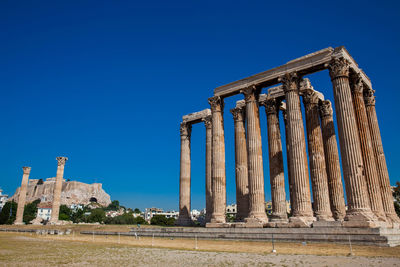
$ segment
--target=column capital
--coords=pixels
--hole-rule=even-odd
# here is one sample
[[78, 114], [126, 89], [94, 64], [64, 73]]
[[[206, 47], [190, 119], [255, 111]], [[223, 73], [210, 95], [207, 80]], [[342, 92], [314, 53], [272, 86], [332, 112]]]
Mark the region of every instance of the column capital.
[[210, 115], [205, 117], [201, 120], [204, 122], [206, 129], [211, 129], [212, 125], [212, 116]]
[[267, 99], [261, 102], [260, 101], [260, 105], [263, 105], [265, 108], [267, 114], [277, 114], [279, 111], [280, 101], [275, 98], [267, 98]]
[[230, 110], [230, 111], [232, 114], [235, 122], [239, 121], [243, 121], [244, 111], [244, 107], [236, 107]]
[[31, 170], [31, 167], [28, 167], [24, 166], [25, 167], [22, 167], [24, 175], [25, 174], [29, 174]]
[[221, 112], [223, 110], [224, 104], [223, 99], [219, 96], [213, 96], [208, 99], [208, 101], [211, 107], [211, 111], [214, 112]]
[[180, 124], [180, 134], [181, 136], [185, 136], [190, 137], [191, 135], [191, 131], [192, 127], [191, 124], [185, 121]]
[[314, 106], [318, 105], [319, 101], [319, 99], [318, 95], [315, 90], [309, 89], [305, 89], [303, 92], [303, 100], [306, 107], [310, 106]]
[[364, 87], [361, 75], [360, 73], [357, 73], [353, 75], [350, 75], [350, 83], [352, 92], [359, 94], [363, 94]]
[[246, 104], [247, 103], [250, 102], [254, 102], [258, 101], [259, 94], [261, 90], [254, 85], [251, 86], [241, 90], [240, 92], [244, 95]]
[[284, 92], [286, 93], [290, 91], [297, 91], [299, 88], [300, 79], [297, 74], [297, 72], [290, 72], [292, 73], [287, 73], [280, 77], [279, 77], [278, 81], [282, 82]]
[[331, 104], [332, 103], [328, 100], [323, 100], [325, 101], [321, 101], [320, 104], [319, 108], [321, 117], [332, 117], [333, 115], [333, 110]]
[[368, 88], [365, 90], [364, 91], [364, 101], [366, 106], [375, 106], [375, 95], [374, 97], [375, 90]]
[[328, 65], [329, 72], [331, 79], [332, 80], [333, 80], [339, 77], [349, 77], [349, 70], [350, 64], [348, 60], [344, 58], [335, 58], [331, 60], [331, 61]]
[[62, 166], [65, 165], [65, 164], [68, 159], [67, 157], [57, 157], [56, 159], [58, 162], [58, 166]]

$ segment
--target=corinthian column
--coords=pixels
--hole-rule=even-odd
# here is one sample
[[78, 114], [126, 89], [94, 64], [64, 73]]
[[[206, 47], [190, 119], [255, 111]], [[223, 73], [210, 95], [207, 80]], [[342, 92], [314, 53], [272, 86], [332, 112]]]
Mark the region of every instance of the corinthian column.
[[269, 159], [272, 203], [272, 209], [271, 222], [287, 222], [286, 202], [286, 198], [284, 180], [284, 172], [281, 139], [279, 121], [279, 111], [280, 101], [276, 101], [276, 99], [268, 99], [262, 103], [265, 107], [267, 119], [268, 137]]
[[248, 163], [246, 142], [246, 138], [244, 116], [244, 107], [237, 107], [230, 110], [234, 117], [235, 139], [235, 163], [236, 185], [236, 196], [237, 210], [236, 221], [242, 221], [248, 217], [249, 209], [249, 199], [248, 176], [248, 169], [247, 165]]
[[190, 213], [191, 209], [191, 141], [190, 143], [191, 135], [191, 125], [186, 122], [182, 122], [180, 126], [181, 144], [180, 170], [180, 183], [179, 206], [179, 216], [176, 223], [177, 225], [186, 226], [191, 225], [192, 222]]
[[15, 225], [23, 225], [23, 218], [24, 208], [26, 200], [27, 187], [29, 179], [29, 175], [31, 170], [31, 167], [22, 167], [23, 169], [23, 176], [20, 189], [19, 191], [18, 200], [18, 204], [17, 209], [16, 218], [14, 222]]
[[319, 98], [315, 91], [311, 89], [308, 89], [303, 92], [303, 101], [305, 106], [306, 116], [306, 122], [309, 158], [310, 162], [310, 172], [311, 176], [314, 205], [314, 213], [318, 221], [332, 221], [333, 219], [330, 207], [328, 185], [323, 144], [322, 134], [320, 125], [318, 108]]
[[299, 222], [309, 226], [314, 219], [311, 204], [310, 190], [306, 151], [304, 130], [300, 104], [299, 91], [299, 79], [295, 73], [289, 73], [284, 76], [281, 79], [285, 93], [288, 130], [287, 134], [289, 139], [289, 150], [290, 164], [289, 166], [292, 177], [292, 181], [294, 189], [293, 194], [294, 200], [293, 202], [291, 222]]
[[204, 118], [204, 122], [206, 129], [206, 169], [205, 167], [206, 173], [206, 223], [210, 222], [211, 218], [212, 208], [212, 182], [211, 177], [212, 155], [212, 117], [210, 116], [206, 116], [208, 117]]
[[226, 221], [225, 217], [226, 207], [226, 180], [225, 157], [224, 131], [223, 118], [223, 100], [219, 96], [215, 96], [208, 99], [209, 103], [211, 107], [212, 117], [212, 172], [211, 170], [212, 187], [213, 209], [211, 217], [211, 223], [225, 223]]
[[384, 153], [383, 148], [382, 141], [377, 118], [375, 106], [375, 99], [373, 90], [368, 88], [369, 89], [364, 90], [364, 97], [368, 122], [371, 138], [372, 146], [376, 162], [376, 166], [381, 192], [383, 208], [387, 219], [393, 222], [399, 223], [400, 221], [395, 211], [394, 206], [392, 192]]
[[333, 119], [333, 112], [330, 100], [320, 102], [320, 111], [322, 131], [323, 140], [325, 156], [326, 167], [328, 179], [328, 183], [329, 195], [331, 210], [335, 219], [340, 221], [344, 219], [346, 210], [345, 209], [344, 193], [343, 189], [340, 165], [338, 150], [335, 131]]
[[249, 192], [249, 214], [245, 221], [252, 223], [259, 223], [264, 224], [268, 222], [268, 218], [265, 212], [265, 204], [264, 181], [263, 168], [262, 151], [261, 134], [259, 116], [258, 96], [259, 92], [255, 87], [250, 87], [242, 91], [245, 97], [246, 109], [247, 135], [248, 166]]
[[286, 147], [287, 163], [289, 190], [290, 203], [291, 211], [291, 215], [293, 214], [294, 200], [295, 202], [294, 196], [294, 192], [293, 194], [294, 189], [293, 182], [293, 177], [291, 173], [291, 163], [289, 155], [290, 154], [289, 149], [290, 151], [289, 140], [289, 133], [287, 119], [286, 105], [284, 109], [282, 109], [282, 110], [285, 127], [285, 137]]
[[58, 161], [58, 165], [55, 184], [54, 189], [53, 198], [52, 211], [50, 221], [51, 224], [55, 224], [58, 222], [60, 205], [61, 199], [62, 186], [64, 170], [65, 164], [68, 159], [67, 157], [57, 157], [56, 160]]
[[351, 94], [349, 82], [349, 62], [343, 58], [339, 58], [332, 60], [329, 66], [329, 70], [333, 86], [340, 145], [342, 164], [347, 196], [348, 208], [345, 219], [347, 221], [353, 221], [357, 224], [363, 225], [365, 223], [370, 226], [369, 222], [376, 220], [376, 218], [371, 211], [367, 188], [365, 178], [363, 174], [363, 163], [357, 125]]
[[382, 221], [386, 221], [386, 217], [383, 209], [381, 193], [379, 181], [376, 168], [376, 163], [372, 145], [371, 138], [363, 95], [363, 83], [360, 74], [356, 74], [354, 78], [352, 75], [351, 83], [352, 95], [355, 113], [359, 135], [364, 166], [364, 172], [366, 180], [372, 212]]

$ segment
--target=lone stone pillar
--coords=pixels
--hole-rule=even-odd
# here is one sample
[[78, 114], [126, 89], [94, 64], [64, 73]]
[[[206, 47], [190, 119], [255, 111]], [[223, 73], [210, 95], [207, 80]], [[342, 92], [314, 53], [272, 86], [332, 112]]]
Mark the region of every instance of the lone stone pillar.
[[279, 111], [280, 101], [276, 101], [275, 99], [267, 99], [264, 103], [267, 119], [268, 137], [269, 158], [270, 174], [271, 191], [272, 201], [272, 211], [271, 222], [287, 222], [286, 198], [284, 180], [284, 173], [282, 147], [279, 120]]
[[62, 188], [63, 177], [65, 164], [68, 159], [67, 157], [57, 157], [56, 159], [58, 162], [58, 166], [57, 170], [56, 179], [54, 190], [53, 197], [52, 211], [50, 221], [51, 224], [55, 224], [58, 222], [60, 205]]
[[328, 183], [330, 203], [332, 213], [335, 220], [341, 221], [344, 219], [346, 211], [345, 208], [344, 194], [342, 182], [340, 164], [338, 150], [334, 125], [333, 118], [333, 112], [330, 100], [325, 100], [320, 103], [320, 111], [322, 131], [324, 148], [325, 156], [326, 167], [328, 178]]
[[352, 95], [355, 113], [359, 135], [364, 166], [364, 173], [366, 180], [372, 212], [382, 221], [386, 221], [386, 217], [383, 208], [380, 186], [379, 180], [376, 168], [376, 163], [372, 145], [371, 138], [363, 95], [363, 90], [364, 88], [360, 74], [351, 77], [351, 83]]
[[314, 213], [318, 221], [333, 221], [333, 219], [330, 207], [329, 197], [328, 182], [326, 169], [322, 135], [319, 119], [319, 114], [318, 107], [319, 99], [317, 93], [311, 89], [306, 89], [303, 93], [303, 98], [306, 114], [306, 122], [309, 158], [310, 164], [310, 170], [314, 204]]
[[225, 215], [226, 209], [226, 178], [225, 155], [224, 130], [223, 121], [223, 100], [220, 96], [215, 96], [208, 99], [209, 103], [211, 107], [212, 117], [212, 172], [211, 170], [212, 187], [213, 209], [211, 217], [211, 223], [225, 223], [226, 221]]
[[186, 122], [182, 122], [180, 126], [181, 144], [180, 170], [180, 184], [179, 207], [179, 214], [178, 218], [176, 222], [177, 225], [186, 226], [191, 225], [192, 222], [191, 217], [191, 180], [191, 141], [190, 143], [191, 135], [191, 125]]
[[394, 222], [399, 223], [400, 221], [395, 211], [394, 206], [392, 193], [384, 152], [376, 113], [374, 92], [372, 89], [364, 90], [364, 97], [368, 122], [374, 154], [376, 162], [376, 167], [381, 189], [383, 208], [386, 216], [388, 220]]
[[248, 162], [246, 140], [246, 135], [244, 117], [244, 107], [237, 107], [230, 110], [234, 117], [235, 139], [235, 163], [236, 185], [236, 196], [237, 210], [236, 221], [242, 221], [248, 217], [249, 209], [249, 197], [248, 166]]
[[284, 109], [282, 109], [285, 127], [285, 137], [286, 147], [287, 163], [289, 190], [290, 203], [291, 211], [290, 213], [293, 214], [294, 201], [295, 201], [293, 192], [294, 190], [293, 181], [293, 177], [291, 173], [291, 163], [289, 155], [290, 154], [289, 149], [290, 151], [289, 140], [289, 134], [288, 127], [287, 118], [286, 105]]
[[212, 182], [211, 177], [212, 155], [212, 117], [210, 116], [206, 116], [208, 117], [204, 118], [204, 122], [206, 129], [206, 169], [205, 167], [206, 173], [206, 223], [210, 222], [211, 218], [212, 208]]
[[289, 151], [290, 163], [289, 167], [293, 180], [292, 182], [294, 187], [293, 196], [295, 200], [293, 202], [291, 222], [298, 223], [308, 226], [312, 223], [314, 219], [311, 204], [310, 187], [306, 154], [306, 150], [304, 130], [300, 104], [299, 91], [299, 80], [296, 73], [289, 73], [281, 78], [286, 99], [287, 124], [288, 124]]
[[333, 87], [340, 145], [343, 172], [346, 188], [348, 207], [346, 214], [345, 221], [351, 221], [348, 226], [374, 226], [373, 222], [377, 219], [372, 213], [365, 179], [363, 172], [363, 163], [357, 125], [351, 94], [349, 82], [349, 62], [343, 58], [336, 58], [328, 65]]
[[254, 87], [250, 87], [242, 91], [245, 97], [246, 109], [247, 135], [248, 165], [249, 193], [249, 214], [245, 221], [249, 223], [259, 223], [264, 224], [268, 222], [268, 218], [265, 211], [265, 201], [264, 184], [263, 165], [262, 152], [261, 133], [259, 115], [258, 97], [259, 91]]
[[18, 202], [16, 217], [14, 224], [17, 225], [23, 225], [23, 218], [24, 208], [26, 200], [27, 187], [29, 178], [30, 170], [31, 172], [31, 167], [22, 167], [23, 169], [23, 176], [20, 189], [19, 191]]

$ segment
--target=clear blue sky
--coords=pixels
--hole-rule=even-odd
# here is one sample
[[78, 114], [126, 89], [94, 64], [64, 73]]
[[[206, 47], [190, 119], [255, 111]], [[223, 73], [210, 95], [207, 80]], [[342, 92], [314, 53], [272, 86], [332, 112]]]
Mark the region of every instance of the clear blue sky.
[[[371, 79], [377, 96], [377, 110], [392, 185], [400, 178], [398, 128], [400, 40], [400, 7], [397, 1], [306, 1], [245, 1], [73, 1], [20, 1], [2, 0], [0, 5], [0, 185], [7, 194], [13, 194], [21, 181], [23, 165], [32, 166], [31, 178], [43, 178], [55, 176], [57, 166], [55, 156], [69, 156], [64, 177], [89, 183], [100, 182], [113, 199], [118, 199], [126, 206], [143, 208], [153, 206], [176, 210], [178, 206], [180, 137], [179, 124], [182, 115], [208, 108], [207, 98], [212, 96], [214, 88], [285, 63], [290, 60], [326, 47], [344, 45]], [[203, 125], [197, 125], [193, 127], [192, 146], [192, 208], [204, 208], [205, 129]], [[235, 202], [233, 127], [232, 116], [229, 111], [240, 96], [226, 99], [225, 116], [227, 179], [227, 203]], [[315, 88], [332, 100], [332, 88], [328, 73], [324, 72], [309, 76]], [[266, 199], [270, 199], [265, 112], [261, 108], [261, 115], [266, 191]]]

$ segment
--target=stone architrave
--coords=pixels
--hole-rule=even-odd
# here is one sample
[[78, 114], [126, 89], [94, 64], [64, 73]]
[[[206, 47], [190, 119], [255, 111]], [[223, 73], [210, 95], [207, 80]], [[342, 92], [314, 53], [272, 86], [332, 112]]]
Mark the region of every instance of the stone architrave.
[[244, 119], [245, 113], [243, 107], [236, 107], [230, 110], [234, 118], [235, 140], [235, 163], [236, 185], [236, 196], [237, 210], [236, 221], [242, 221], [248, 217], [249, 207], [248, 165], [246, 138], [245, 123]]
[[208, 116], [203, 119], [206, 129], [206, 169], [205, 167], [206, 173], [206, 223], [210, 222], [211, 218], [212, 208], [212, 181], [211, 177], [212, 155], [212, 116]]
[[61, 198], [62, 187], [64, 171], [65, 164], [68, 159], [67, 157], [58, 157], [55, 159], [59, 162], [58, 163], [56, 178], [53, 196], [52, 211], [50, 221], [51, 224], [56, 224], [58, 223], [59, 213]]
[[288, 125], [287, 121], [287, 117], [286, 106], [285, 107], [282, 111], [285, 127], [285, 137], [286, 147], [287, 163], [289, 189], [290, 205], [291, 209], [290, 213], [292, 216], [293, 212], [293, 207], [295, 206], [294, 202], [295, 200], [293, 190], [294, 192], [293, 177], [291, 173], [291, 163], [289, 155], [290, 155], [290, 151], [289, 140], [290, 140], [289, 135]]
[[180, 184], [179, 207], [179, 215], [176, 224], [183, 226], [188, 226], [192, 223], [190, 210], [191, 212], [191, 139], [191, 124], [186, 122], [182, 122], [180, 126], [181, 146], [180, 171]]
[[357, 124], [361, 147], [362, 156], [364, 165], [364, 173], [366, 180], [372, 212], [376, 215], [379, 220], [386, 221], [386, 217], [383, 208], [380, 185], [376, 167], [376, 163], [372, 145], [370, 132], [364, 100], [363, 93], [364, 87], [360, 74], [351, 75], [351, 86], [354, 108]]
[[26, 200], [27, 187], [29, 179], [29, 175], [31, 170], [31, 167], [22, 167], [23, 169], [23, 176], [20, 189], [19, 191], [18, 202], [16, 217], [14, 224], [17, 225], [23, 225], [23, 218], [24, 208]]
[[284, 176], [283, 158], [282, 151], [282, 146], [279, 122], [279, 110], [280, 102], [273, 98], [272, 98], [260, 103], [265, 106], [265, 108], [267, 119], [268, 142], [270, 174], [271, 191], [272, 201], [272, 209], [271, 222], [286, 222], [288, 221], [286, 205], [286, 198]]
[[291, 171], [293, 187], [293, 196], [295, 200], [293, 202], [291, 222], [295, 223], [299, 223], [305, 226], [309, 226], [314, 220], [311, 204], [310, 188], [306, 152], [306, 148], [304, 130], [300, 104], [299, 89], [299, 79], [295, 73], [288, 73], [280, 79], [282, 82], [285, 93], [286, 101], [286, 111], [288, 128], [289, 148], [290, 165]]
[[318, 221], [333, 221], [333, 219], [330, 207], [329, 197], [328, 182], [325, 161], [322, 133], [320, 125], [318, 107], [319, 99], [317, 93], [312, 89], [306, 89], [303, 93], [303, 99], [306, 115], [306, 122], [308, 147], [310, 166], [310, 171], [314, 204], [313, 206], [315, 215]]
[[250, 87], [241, 91], [245, 97], [245, 101], [246, 109], [245, 109], [247, 128], [247, 140], [248, 162], [249, 197], [249, 213], [245, 221], [249, 223], [257, 223], [264, 224], [268, 222], [268, 218], [265, 211], [265, 203], [264, 182], [263, 167], [262, 150], [261, 133], [259, 115], [259, 109], [258, 100], [259, 90], [254, 87]]
[[340, 147], [344, 179], [345, 181], [348, 209], [346, 213], [345, 221], [350, 221], [344, 226], [358, 226], [373, 227], [377, 219], [371, 211], [366, 182], [363, 172], [364, 170], [356, 119], [353, 105], [349, 80], [349, 63], [347, 59], [343, 58], [337, 58], [332, 60], [328, 66], [333, 86], [336, 113]]
[[324, 148], [325, 156], [326, 167], [328, 179], [329, 196], [331, 209], [333, 216], [336, 220], [341, 221], [344, 219], [346, 211], [345, 206], [344, 195], [340, 165], [338, 149], [333, 119], [333, 112], [330, 100], [320, 101], [320, 110], [321, 124]]
[[380, 131], [377, 117], [376, 112], [374, 90], [367, 88], [369, 89], [364, 90], [364, 98], [366, 109], [372, 144], [376, 162], [376, 167], [381, 189], [383, 208], [386, 216], [388, 220], [399, 224], [400, 220], [395, 211], [392, 193], [386, 161], [384, 153]]
[[212, 169], [211, 173], [212, 185], [213, 210], [211, 216], [211, 223], [225, 223], [226, 221], [225, 215], [226, 209], [226, 177], [225, 154], [224, 129], [223, 120], [223, 105], [224, 107], [223, 99], [218, 96], [215, 96], [208, 99], [209, 103], [211, 107], [212, 119]]

